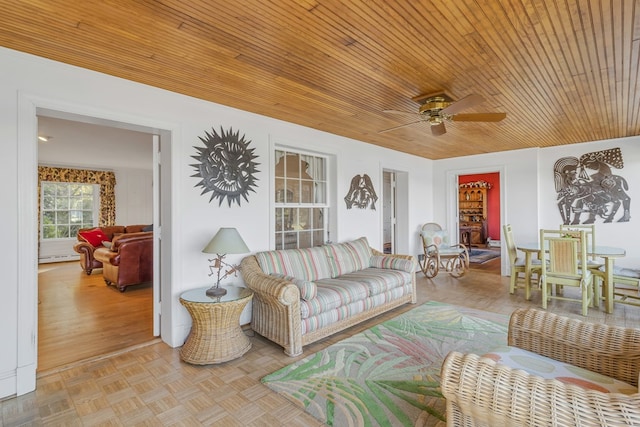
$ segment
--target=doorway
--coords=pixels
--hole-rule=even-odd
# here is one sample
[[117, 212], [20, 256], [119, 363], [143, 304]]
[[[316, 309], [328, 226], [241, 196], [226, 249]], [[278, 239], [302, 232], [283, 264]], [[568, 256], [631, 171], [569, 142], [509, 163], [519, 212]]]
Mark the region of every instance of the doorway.
[[[171, 298], [161, 299], [161, 294], [171, 295], [171, 285], [168, 279], [172, 276], [171, 231], [171, 203], [172, 136], [176, 129], [175, 124], [151, 120], [118, 112], [94, 111], [92, 117], [86, 116], [87, 107], [21, 93], [18, 98], [18, 193], [25, 196], [19, 199], [17, 209], [21, 214], [18, 219], [18, 227], [21, 231], [21, 237], [18, 241], [17, 259], [18, 283], [19, 292], [17, 298], [17, 360], [21, 363], [16, 373], [16, 395], [23, 395], [36, 389], [38, 310], [38, 273], [37, 269], [38, 247], [37, 219], [38, 211], [37, 177], [38, 157], [37, 136], [38, 116], [43, 115], [124, 128], [159, 135], [158, 152], [153, 155], [163, 154], [162, 167], [154, 160], [154, 172], [159, 176], [154, 187], [162, 197], [154, 197], [154, 230], [159, 230], [154, 235], [154, 245], [159, 251], [154, 267], [157, 272], [153, 286], [154, 322], [163, 341], [173, 345]], [[164, 236], [160, 240], [160, 230]], [[161, 310], [166, 315], [160, 316]]]
[[[494, 192], [494, 196], [498, 198], [499, 202], [495, 215], [492, 212], [493, 220], [497, 222], [497, 229], [499, 233], [503, 224], [507, 223], [508, 219], [505, 212], [506, 200], [506, 181], [505, 183], [506, 170], [505, 166], [488, 166], [484, 167], [450, 170], [445, 173], [446, 177], [446, 188], [445, 192], [446, 198], [446, 228], [452, 230], [459, 230], [460, 219], [459, 214], [459, 178], [463, 176], [475, 176], [487, 174], [496, 174], [499, 187], [499, 191]], [[505, 248], [501, 243], [500, 240], [494, 241], [494, 237], [501, 234], [490, 234], [491, 238], [491, 245], [500, 248], [500, 275], [507, 275], [509, 267], [508, 262], [508, 255]], [[456, 236], [458, 242], [459, 236]]]
[[[70, 194], [54, 194], [47, 192], [47, 198], [56, 198], [56, 204], [40, 202], [47, 210], [39, 222], [38, 268], [38, 372], [50, 371], [70, 364], [144, 343], [154, 339], [153, 292], [152, 283], [131, 286], [122, 294], [104, 282], [101, 269], [94, 269], [88, 276], [75, 260], [80, 256], [73, 250], [78, 228], [100, 227], [102, 221], [109, 221], [109, 225], [153, 225], [154, 210], [153, 173], [154, 144], [153, 134], [116, 127], [93, 123], [88, 118], [82, 121], [48, 116], [46, 112], [38, 115], [38, 165], [42, 181], [50, 183], [45, 188], [67, 189]], [[102, 193], [99, 189], [106, 184], [105, 176], [113, 176], [116, 180], [115, 192]], [[74, 194], [74, 188], [93, 188], [92, 196]], [[88, 209], [90, 200], [94, 200], [93, 213]], [[99, 207], [112, 206], [106, 212]], [[114, 196], [115, 201], [104, 204]]]
[[496, 172], [464, 175], [458, 175], [458, 196], [459, 242], [471, 247], [500, 247], [501, 232], [500, 217], [501, 206], [500, 201], [500, 174]]
[[385, 170], [383, 173], [383, 196], [382, 200], [383, 222], [383, 252], [386, 254], [392, 254], [396, 253], [397, 244], [396, 241], [396, 228], [397, 220], [396, 205], [397, 201], [396, 194], [397, 190], [396, 185], [396, 176], [395, 172]]

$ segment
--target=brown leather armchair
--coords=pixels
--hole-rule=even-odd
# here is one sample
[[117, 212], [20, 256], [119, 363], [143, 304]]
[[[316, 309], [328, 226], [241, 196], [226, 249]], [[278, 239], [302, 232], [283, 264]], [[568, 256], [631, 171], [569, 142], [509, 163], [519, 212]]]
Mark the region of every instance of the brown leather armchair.
[[[80, 254], [80, 262], [81, 268], [85, 271], [87, 275], [91, 274], [93, 269], [101, 268], [103, 267], [102, 262], [95, 259], [94, 252], [97, 247], [94, 246], [82, 239], [79, 233], [81, 232], [90, 230], [90, 228], [79, 229], [77, 237], [78, 241], [74, 246], [75, 251]], [[108, 226], [104, 227], [100, 227], [104, 234], [111, 240], [113, 239], [114, 235], [125, 233], [125, 226]]]
[[128, 233], [115, 237], [112, 241], [110, 248], [104, 247], [95, 249], [94, 256], [97, 261], [101, 262], [103, 266], [103, 270], [102, 274], [107, 285], [114, 285], [122, 292], [126, 291], [126, 286], [148, 282], [153, 280], [153, 232], [139, 232], [137, 233]]
[[[93, 228], [84, 228], [79, 230], [77, 237], [78, 241], [74, 246], [75, 251], [80, 254], [80, 262], [81, 268], [85, 271], [87, 275], [91, 275], [93, 269], [103, 268], [103, 263], [94, 258], [94, 250], [102, 246], [93, 246], [82, 238], [79, 233], [85, 231], [91, 230]], [[107, 236], [109, 241], [112, 241], [115, 236], [126, 233], [131, 233], [140, 232], [149, 225], [139, 224], [141, 225], [115, 226], [106, 226], [100, 227], [103, 233]]]

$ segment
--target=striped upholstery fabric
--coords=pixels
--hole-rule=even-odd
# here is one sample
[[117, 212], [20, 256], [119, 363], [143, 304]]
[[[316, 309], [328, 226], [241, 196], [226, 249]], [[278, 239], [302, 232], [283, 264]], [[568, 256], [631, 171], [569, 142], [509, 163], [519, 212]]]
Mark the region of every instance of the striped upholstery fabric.
[[412, 288], [410, 283], [404, 286], [395, 288], [375, 296], [360, 301], [356, 301], [340, 307], [301, 319], [301, 329], [303, 335], [307, 333], [312, 332], [323, 327], [331, 325], [343, 319], [368, 310], [399, 298], [410, 293]]
[[297, 286], [300, 292], [300, 298], [303, 300], [311, 300], [317, 296], [317, 287], [315, 283], [307, 280], [299, 279], [294, 277], [281, 274], [277, 273], [271, 273], [271, 277], [272, 276], [284, 279], [293, 283]]
[[294, 277], [302, 280], [313, 281], [320, 279], [332, 277], [333, 272], [325, 251], [322, 247], [313, 247], [315, 248], [294, 249], [260, 252], [255, 255], [262, 271], [268, 274], [276, 273]]
[[302, 335], [327, 327], [348, 318], [409, 295], [413, 292], [413, 277], [416, 267], [415, 260], [378, 255], [374, 256], [365, 236], [353, 241], [311, 248], [266, 251], [255, 254], [259, 266], [263, 273], [284, 279], [296, 285], [300, 291], [300, 314]]
[[327, 311], [321, 313], [317, 315], [301, 319], [301, 327], [302, 335], [306, 334], [327, 326], [334, 324], [339, 321], [350, 317], [356, 314], [369, 310], [374, 307], [371, 297], [358, 301]]
[[317, 295], [314, 299], [300, 302], [301, 316], [304, 319], [326, 311], [330, 311], [339, 307], [348, 305], [357, 301], [366, 299], [369, 294], [369, 290], [368, 285], [348, 280], [334, 279], [326, 279], [316, 282], [317, 288]]
[[416, 264], [415, 259], [408, 260], [394, 257], [384, 256], [371, 256], [369, 267], [377, 268], [382, 269], [391, 269], [403, 271], [410, 273], [416, 270]]
[[395, 300], [405, 295], [407, 295], [412, 292], [411, 284], [404, 284], [403, 286], [397, 287], [378, 294], [370, 297], [374, 307], [378, 306], [385, 303]]
[[373, 296], [387, 291], [388, 290], [401, 286], [406, 283], [411, 281], [411, 274], [404, 271], [390, 269], [366, 268], [366, 269], [354, 272], [341, 276], [341, 279], [360, 283], [366, 285], [369, 291], [368, 296]]
[[333, 271], [332, 277], [336, 277], [369, 267], [372, 251], [365, 236], [350, 242], [322, 246], [325, 250]]
[[[339, 278], [321, 280], [316, 282], [317, 288], [317, 297], [311, 300], [301, 301], [301, 317], [305, 319], [339, 307], [348, 305], [353, 302], [384, 293], [396, 288], [401, 288], [407, 283], [411, 284], [411, 274], [403, 271], [369, 268], [344, 275]], [[402, 290], [399, 296], [403, 296]]]

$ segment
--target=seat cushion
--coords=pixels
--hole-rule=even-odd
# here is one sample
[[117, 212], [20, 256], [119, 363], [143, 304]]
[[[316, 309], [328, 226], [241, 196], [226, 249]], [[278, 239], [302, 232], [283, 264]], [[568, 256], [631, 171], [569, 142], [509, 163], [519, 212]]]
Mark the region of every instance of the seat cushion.
[[632, 394], [637, 393], [637, 388], [625, 382], [556, 360], [517, 347], [506, 346], [497, 348], [482, 356], [515, 369], [519, 369], [534, 375], [547, 379], [555, 379], [566, 384], [572, 384], [586, 389], [609, 393], [615, 393]]
[[411, 283], [412, 276], [409, 272], [398, 270], [374, 268], [368, 268], [343, 275], [339, 279], [366, 285], [368, 289], [368, 296], [373, 296], [401, 286], [407, 283]]
[[[640, 269], [635, 269], [616, 266], [614, 266], [613, 273], [614, 276], [618, 276], [630, 278], [635, 279], [640, 279]], [[603, 266], [599, 268], [599, 270], [604, 272], [605, 271], [605, 267]]]
[[309, 301], [300, 301], [301, 316], [303, 319], [342, 307], [347, 306], [355, 302], [365, 300], [369, 295], [369, 289], [367, 284], [338, 279], [324, 279], [316, 282], [317, 290], [317, 296]]

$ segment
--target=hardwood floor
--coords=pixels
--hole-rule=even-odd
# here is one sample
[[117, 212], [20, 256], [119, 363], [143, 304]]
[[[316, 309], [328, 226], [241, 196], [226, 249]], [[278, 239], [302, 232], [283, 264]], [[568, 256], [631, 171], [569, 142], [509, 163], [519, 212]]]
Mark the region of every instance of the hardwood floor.
[[[253, 347], [241, 358], [218, 365], [194, 366], [181, 362], [178, 349], [172, 349], [160, 341], [90, 362], [78, 363], [68, 368], [38, 375], [36, 392], [0, 402], [0, 426], [32, 425], [179, 426], [216, 425], [227, 426], [318, 426], [322, 425], [299, 408], [260, 383], [262, 377], [301, 358], [320, 350], [329, 345], [415, 307], [409, 304], [306, 347], [303, 356], [292, 358], [285, 356], [281, 348], [246, 330]], [[443, 273], [431, 281], [418, 274], [418, 303], [433, 300], [507, 314], [517, 307], [540, 307], [540, 293], [535, 291], [531, 301], [526, 301], [521, 292], [509, 296], [508, 289], [509, 278], [498, 276], [499, 259], [475, 267], [463, 278], [455, 279]], [[605, 314], [602, 308], [589, 309], [589, 321], [640, 328], [640, 308], [616, 305], [614, 314]], [[581, 319], [579, 303], [552, 301], [548, 310]]]
[[39, 293], [38, 316], [38, 373], [62, 368], [72, 363], [124, 349], [153, 340], [153, 324], [152, 287], [150, 283], [128, 287], [124, 293], [119, 292], [116, 287], [106, 285], [100, 270], [95, 270], [89, 277], [83, 272], [77, 262], [40, 264], [38, 283]]

